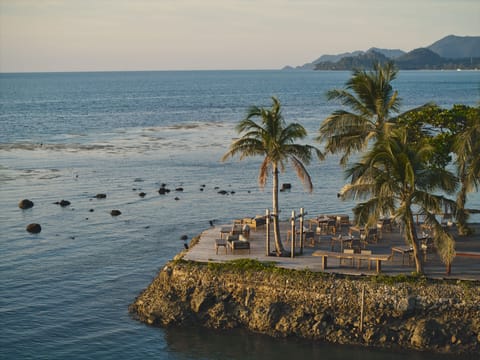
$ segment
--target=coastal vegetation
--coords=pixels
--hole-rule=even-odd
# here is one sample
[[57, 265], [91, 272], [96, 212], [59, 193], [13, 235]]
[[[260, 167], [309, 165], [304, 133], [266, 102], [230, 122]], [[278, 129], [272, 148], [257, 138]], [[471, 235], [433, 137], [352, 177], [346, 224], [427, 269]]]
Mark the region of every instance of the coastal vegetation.
[[[272, 201], [275, 248], [277, 256], [285, 255], [285, 250], [282, 243], [280, 234], [278, 193], [279, 189], [279, 172], [284, 172], [288, 163], [293, 167], [298, 177], [310, 193], [313, 189], [313, 184], [306, 168], [315, 154], [318, 159], [323, 159], [323, 154], [315, 146], [295, 143], [296, 141], [304, 139], [307, 135], [305, 128], [297, 123], [286, 123], [282, 115], [280, 101], [272, 96], [272, 105], [270, 109], [254, 106], [249, 108], [246, 118], [238, 123], [236, 130], [242, 136], [233, 142], [226, 154], [222, 158], [222, 162], [238, 154], [241, 160], [247, 157], [262, 156], [263, 160], [260, 168], [258, 179], [261, 188], [265, 187], [270, 171], [272, 175]], [[258, 123], [253, 119], [259, 119]]]
[[[410, 112], [405, 116], [399, 118], [397, 122], [408, 129], [412, 141], [418, 141], [421, 137], [435, 147], [435, 152], [431, 160], [432, 166], [445, 167], [454, 167], [459, 183], [459, 187], [456, 198], [456, 206], [455, 217], [459, 235], [468, 235], [472, 231], [468, 225], [469, 213], [474, 210], [465, 208], [468, 193], [477, 190], [480, 184], [480, 159], [478, 155], [480, 151], [480, 107], [472, 107], [458, 104], [449, 109], [443, 109], [433, 104], [417, 112]], [[446, 207], [445, 212], [452, 213], [454, 209]]]
[[[424, 216], [426, 225], [431, 229], [431, 235], [441, 258], [447, 266], [447, 274], [455, 254], [454, 239], [438, 220], [436, 216], [445, 212], [455, 216], [459, 227], [460, 234], [468, 234], [468, 212], [465, 208], [467, 192], [477, 189], [480, 177], [479, 152], [479, 109], [458, 105], [449, 110], [441, 109], [434, 104], [427, 104], [398, 115], [400, 104], [399, 95], [390, 84], [396, 77], [398, 71], [391, 61], [385, 64], [375, 63], [372, 71], [354, 70], [344, 89], [332, 89], [327, 94], [328, 99], [338, 101], [345, 107], [334, 112], [321, 123], [317, 140], [325, 144], [325, 153], [341, 153], [340, 165], [346, 166], [351, 155], [355, 153], [364, 154], [361, 159], [346, 170], [346, 177], [351, 181], [338, 194], [343, 199], [366, 200], [353, 208], [356, 223], [367, 227], [374, 226], [380, 217], [391, 216], [404, 228], [405, 240], [413, 249], [417, 272], [423, 273], [420, 243], [414, 221], [414, 211]], [[456, 202], [434, 192], [449, 195], [454, 194], [460, 182], [460, 188]], [[452, 161], [452, 152], [455, 158], [456, 175], [445, 169]]]
[[392, 130], [391, 134], [377, 141], [367, 153], [356, 163], [349, 168], [346, 173], [353, 180], [340, 191], [342, 198], [367, 199], [355, 206], [353, 210], [357, 222], [368, 227], [374, 226], [379, 218], [385, 214], [389, 214], [403, 227], [406, 243], [412, 245], [417, 273], [423, 273], [423, 263], [421, 255], [421, 247], [415, 226], [414, 209], [425, 216], [425, 224], [432, 228], [432, 236], [442, 258], [446, 264], [450, 264], [454, 256], [454, 241], [452, 236], [442, 228], [435, 216], [445, 205], [452, 206], [453, 201], [441, 196], [430, 193], [434, 189], [440, 189], [452, 194], [456, 185], [456, 178], [447, 170], [437, 167], [430, 167], [428, 161], [436, 149], [426, 142], [411, 143], [406, 130], [400, 127]]

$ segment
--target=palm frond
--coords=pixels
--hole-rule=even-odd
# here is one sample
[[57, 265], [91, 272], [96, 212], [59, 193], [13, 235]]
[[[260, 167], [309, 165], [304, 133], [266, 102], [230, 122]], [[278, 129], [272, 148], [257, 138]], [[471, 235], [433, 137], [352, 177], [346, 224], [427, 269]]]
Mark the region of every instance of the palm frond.
[[307, 191], [311, 193], [313, 190], [313, 186], [310, 175], [301, 160], [300, 160], [295, 156], [291, 155], [293, 156], [290, 156], [290, 160], [294, 169], [295, 169], [297, 176], [301, 181]]

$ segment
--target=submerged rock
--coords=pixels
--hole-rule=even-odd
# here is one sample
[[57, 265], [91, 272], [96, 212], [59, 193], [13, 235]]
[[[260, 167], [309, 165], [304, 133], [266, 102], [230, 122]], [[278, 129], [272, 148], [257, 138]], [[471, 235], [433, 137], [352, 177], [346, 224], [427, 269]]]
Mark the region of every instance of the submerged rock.
[[65, 207], [70, 205], [72, 203], [69, 201], [61, 199], [63, 200], [59, 201], [58, 201], [53, 204], [60, 205], [61, 207]]
[[159, 194], [162, 195], [166, 194], [170, 192], [170, 189], [163, 187], [161, 187], [158, 191]]
[[20, 201], [18, 205], [20, 209], [28, 209], [33, 207], [34, 205], [34, 204], [31, 200], [25, 199], [24, 199]]
[[36, 234], [40, 233], [42, 229], [40, 224], [36, 223], [32, 223], [28, 225], [27, 224], [26, 230], [30, 233]]

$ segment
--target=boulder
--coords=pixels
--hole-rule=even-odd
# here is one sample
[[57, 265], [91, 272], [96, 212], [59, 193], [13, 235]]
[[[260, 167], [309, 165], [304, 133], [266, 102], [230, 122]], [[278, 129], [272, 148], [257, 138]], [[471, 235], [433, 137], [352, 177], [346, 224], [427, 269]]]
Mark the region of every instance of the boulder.
[[33, 207], [34, 205], [34, 204], [31, 200], [25, 199], [24, 199], [20, 201], [18, 205], [20, 209], [28, 209]]
[[410, 341], [412, 345], [418, 348], [424, 348], [429, 345], [436, 345], [441, 344], [446, 342], [446, 336], [441, 325], [435, 319], [431, 319], [427, 320], [423, 319], [416, 323]]
[[37, 234], [41, 232], [41, 228], [40, 224], [36, 223], [32, 223], [28, 225], [27, 224], [26, 230], [30, 233]]
[[111, 216], [117, 216], [121, 215], [121, 211], [119, 210], [113, 210], [110, 212]]

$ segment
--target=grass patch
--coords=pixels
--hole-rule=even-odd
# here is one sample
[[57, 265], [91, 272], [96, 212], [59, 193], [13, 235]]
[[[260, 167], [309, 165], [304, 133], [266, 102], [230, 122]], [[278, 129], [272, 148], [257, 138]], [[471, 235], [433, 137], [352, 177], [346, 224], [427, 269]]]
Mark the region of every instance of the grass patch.
[[207, 264], [208, 269], [217, 271], [222, 270], [238, 272], [245, 272], [254, 271], [256, 272], [261, 271], [270, 270], [276, 267], [275, 262], [262, 262], [257, 260], [251, 259], [237, 259], [222, 263], [213, 263], [211, 262]]
[[425, 284], [427, 280], [425, 276], [417, 273], [411, 273], [410, 275], [406, 274], [399, 274], [394, 276], [390, 276], [381, 274], [376, 275], [371, 277], [371, 281], [374, 283], [392, 285], [400, 283], [423, 284]]

